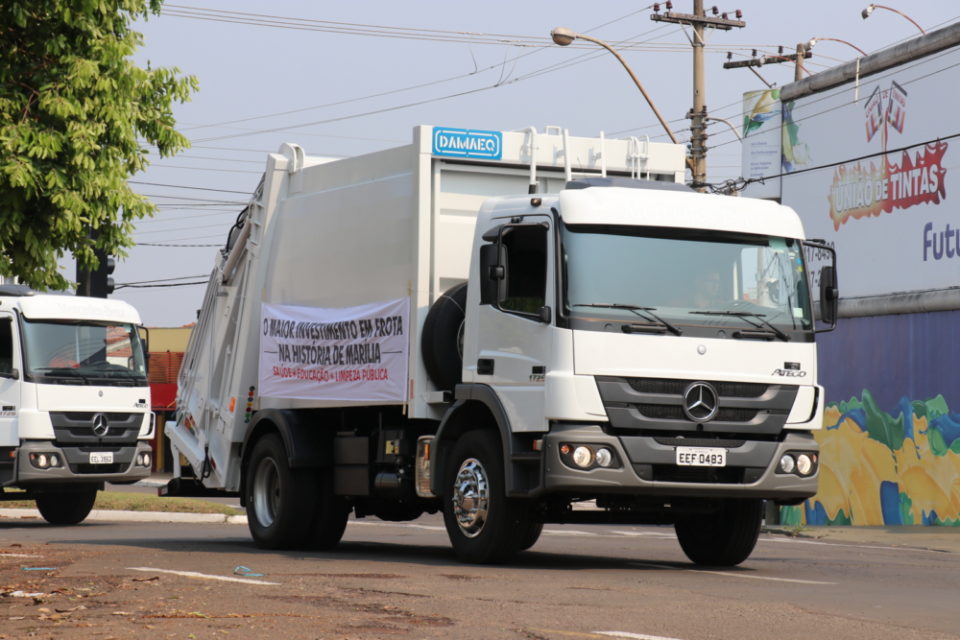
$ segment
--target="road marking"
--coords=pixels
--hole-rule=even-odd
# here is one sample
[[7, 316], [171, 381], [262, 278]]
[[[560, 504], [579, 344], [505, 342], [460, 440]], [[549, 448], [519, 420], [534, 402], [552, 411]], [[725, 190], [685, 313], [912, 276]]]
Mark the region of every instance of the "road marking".
[[758, 576], [746, 574], [720, 571], [709, 571], [703, 570], [687, 569], [686, 571], [690, 572], [731, 577], [759, 580], [782, 582], [813, 585], [836, 585], [836, 582], [819, 581], [787, 578], [783, 578], [768, 576]]
[[610, 636], [618, 638], [627, 638], [633, 640], [681, 640], [676, 638], [651, 635], [620, 631], [594, 631], [593, 633], [605, 636]]
[[249, 584], [279, 586], [281, 583], [272, 582], [247, 578], [214, 575], [188, 571], [171, 570], [147, 567], [127, 567], [128, 570], [169, 574], [198, 579], [202, 579]]
[[42, 557], [42, 556], [35, 554], [10, 553], [9, 553], [4, 552], [0, 553], [0, 557], [7, 557], [28, 558], [33, 558]]
[[555, 634], [572, 637], [598, 639], [611, 637], [618, 638], [623, 638], [633, 640], [682, 640], [678, 638], [635, 633], [623, 631], [602, 631], [582, 632], [552, 629], [531, 629], [531, 631], [538, 633]]
[[350, 520], [348, 526], [356, 525], [363, 526], [395, 527], [412, 528], [430, 531], [442, 532], [446, 531], [445, 527], [434, 525], [424, 525], [407, 522], [381, 522]]
[[658, 569], [675, 570], [680, 569], [687, 572], [724, 576], [748, 579], [772, 581], [814, 585], [835, 585], [838, 583], [832, 582], [819, 581], [774, 577], [772, 576], [761, 576], [751, 575], [744, 573], [739, 573], [720, 571], [689, 569], [683, 569], [672, 565], [632, 561], [632, 565]]

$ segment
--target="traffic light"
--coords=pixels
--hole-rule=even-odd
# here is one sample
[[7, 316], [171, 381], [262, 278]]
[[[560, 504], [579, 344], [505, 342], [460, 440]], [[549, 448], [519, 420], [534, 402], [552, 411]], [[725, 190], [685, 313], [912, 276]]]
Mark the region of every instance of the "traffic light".
[[106, 254], [105, 252], [97, 251], [96, 254], [99, 261], [99, 265], [97, 269], [91, 273], [90, 284], [90, 295], [94, 297], [101, 297], [105, 298], [115, 290], [114, 278], [110, 275], [114, 272], [116, 264], [115, 258]]
[[115, 258], [98, 249], [95, 254], [99, 262], [98, 268], [92, 272], [82, 269], [78, 263], [76, 272], [78, 284], [76, 294], [82, 296], [100, 297], [104, 298], [114, 291], [114, 280], [111, 274], [114, 272], [116, 264]]

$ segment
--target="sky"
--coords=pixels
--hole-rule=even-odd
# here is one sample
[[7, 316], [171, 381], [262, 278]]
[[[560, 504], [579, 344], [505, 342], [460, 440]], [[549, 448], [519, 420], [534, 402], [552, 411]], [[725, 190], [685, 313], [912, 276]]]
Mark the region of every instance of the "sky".
[[[130, 178], [132, 186], [159, 206], [156, 216], [138, 222], [132, 250], [115, 267], [116, 297], [134, 304], [148, 327], [174, 327], [194, 322], [217, 253], [234, 221], [258, 183], [268, 155], [285, 142], [299, 143], [308, 155], [346, 157], [410, 143], [413, 127], [421, 124], [499, 130], [560, 126], [577, 136], [646, 137], [658, 142], [668, 141], [664, 131], [623, 68], [611, 54], [586, 41], [564, 48], [550, 42], [550, 29], [561, 25], [607, 42], [623, 55], [682, 143], [689, 138], [687, 114], [693, 102], [692, 55], [687, 29], [651, 20], [652, 4], [611, 0], [587, 3], [581, 0], [453, 2], [449, 0], [362, 0], [350, 2], [180, 0], [191, 4], [165, 3], [162, 14], [135, 25], [146, 40], [135, 61], [153, 67], [175, 67], [199, 79], [200, 88], [189, 103], [175, 105], [176, 127], [191, 140], [192, 148], [169, 159], [150, 153], [151, 168]], [[818, 39], [805, 69], [814, 74], [857, 57], [857, 47], [870, 53], [918, 36], [920, 30], [899, 14], [878, 7], [866, 21], [860, 12], [868, 3], [857, 0], [812, 0], [803, 4], [776, 0], [742, 0], [739, 4], [717, 5], [722, 13], [742, 9], [745, 28], [707, 31], [706, 104], [710, 115], [740, 126], [742, 93], [793, 82], [794, 63], [764, 65], [757, 69], [763, 80], [747, 69], [723, 69], [729, 51], [734, 61], [795, 50], [797, 43]], [[740, 176], [740, 146], [729, 126], [717, 120], [708, 128], [708, 182], [719, 182]], [[948, 0], [918, 0], [885, 5], [899, 9], [928, 31], [960, 20], [960, 5]], [[694, 0], [675, 0], [673, 12], [692, 13]]]

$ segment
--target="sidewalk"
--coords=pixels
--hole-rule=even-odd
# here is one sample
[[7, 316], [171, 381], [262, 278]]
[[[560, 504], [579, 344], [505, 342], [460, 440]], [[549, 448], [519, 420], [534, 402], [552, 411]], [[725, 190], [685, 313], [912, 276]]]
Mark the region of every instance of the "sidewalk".
[[800, 540], [815, 540], [839, 543], [920, 549], [950, 553], [960, 553], [960, 526], [853, 526], [831, 527], [811, 526], [803, 527], [798, 531], [793, 528], [776, 525], [763, 528], [766, 533], [794, 537]]

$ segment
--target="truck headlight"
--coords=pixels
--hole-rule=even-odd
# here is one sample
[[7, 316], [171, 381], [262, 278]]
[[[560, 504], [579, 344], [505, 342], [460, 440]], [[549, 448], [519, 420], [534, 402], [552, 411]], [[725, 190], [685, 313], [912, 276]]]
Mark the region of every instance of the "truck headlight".
[[777, 473], [797, 475], [801, 477], [808, 477], [816, 473], [818, 464], [818, 454], [814, 452], [794, 451], [789, 451], [782, 455], [777, 466]]
[[559, 448], [561, 458], [566, 465], [579, 470], [590, 470], [598, 467], [605, 468], [619, 467], [619, 459], [615, 452], [605, 446], [596, 444], [564, 443]]

